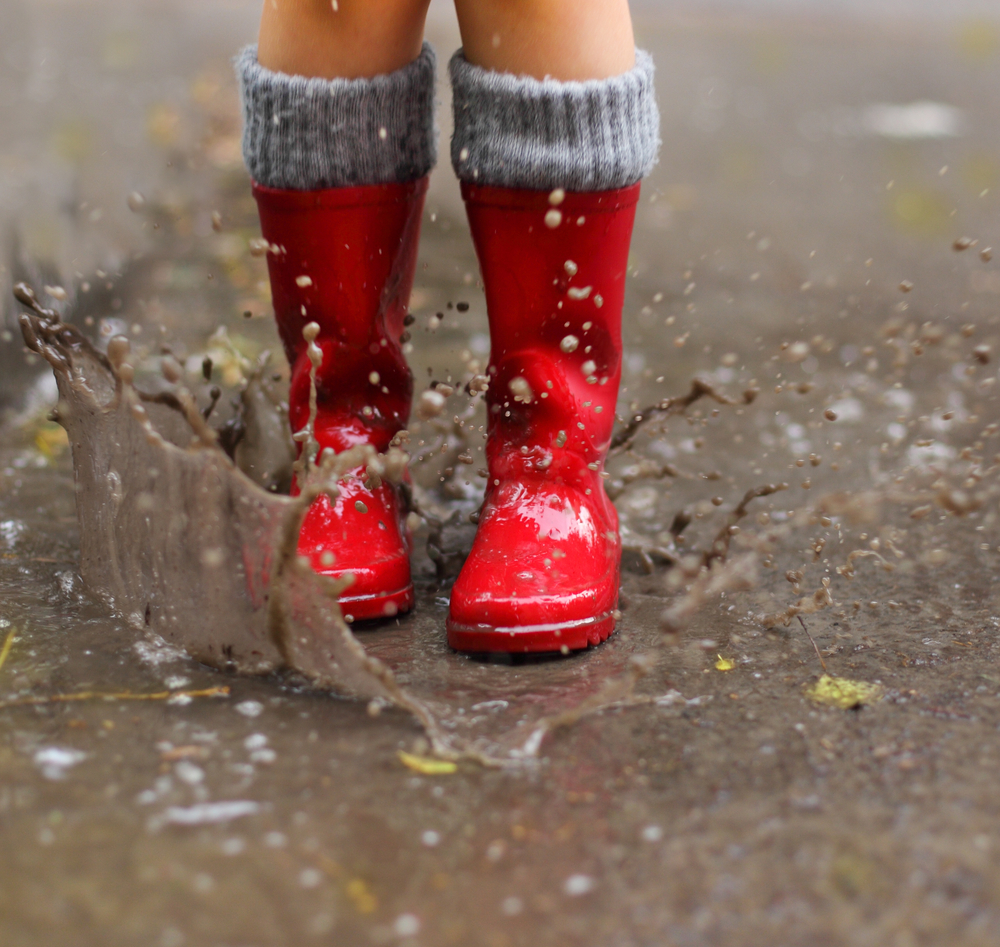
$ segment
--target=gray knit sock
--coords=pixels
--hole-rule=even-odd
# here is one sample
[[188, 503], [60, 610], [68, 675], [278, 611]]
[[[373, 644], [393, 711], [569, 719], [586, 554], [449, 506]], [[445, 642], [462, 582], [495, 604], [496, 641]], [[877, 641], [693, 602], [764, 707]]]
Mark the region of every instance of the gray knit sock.
[[583, 192], [615, 189], [635, 183], [653, 168], [659, 148], [659, 118], [653, 81], [654, 63], [647, 52], [636, 50], [636, 66], [628, 73], [603, 80], [573, 81], [542, 80], [487, 70], [467, 62], [461, 49], [450, 60], [455, 126], [450, 155], [457, 175], [462, 181], [498, 186], [533, 189], [561, 188]]
[[428, 173], [437, 158], [434, 120], [435, 54], [426, 42], [417, 60], [391, 73], [367, 79], [317, 79], [272, 72], [257, 63], [257, 46], [247, 46], [235, 61], [241, 92], [244, 118], [243, 153], [248, 172], [257, 183], [276, 188], [302, 190], [412, 181]]

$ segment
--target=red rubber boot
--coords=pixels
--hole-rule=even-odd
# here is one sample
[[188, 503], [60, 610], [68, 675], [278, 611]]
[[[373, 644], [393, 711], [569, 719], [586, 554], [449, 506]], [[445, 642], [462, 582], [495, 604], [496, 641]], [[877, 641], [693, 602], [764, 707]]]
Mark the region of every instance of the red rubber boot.
[[592, 194], [519, 190], [463, 184], [463, 192], [486, 291], [492, 346], [489, 371], [487, 456], [489, 479], [476, 537], [470, 554], [452, 590], [447, 637], [452, 648], [473, 652], [566, 652], [604, 641], [614, 629], [621, 553], [617, 514], [606, 494], [601, 475], [614, 424], [621, 360], [621, 323], [628, 250], [640, 185]]
[[[340, 452], [358, 444], [370, 444], [385, 453], [394, 435], [407, 423], [414, 383], [400, 346], [415, 267], [420, 223], [427, 179], [407, 183], [307, 191], [278, 190], [254, 184], [263, 236], [269, 245], [268, 260], [274, 308], [279, 330], [292, 371], [288, 406], [292, 431], [302, 430], [309, 418], [310, 366], [301, 330], [311, 321], [321, 326], [316, 342], [324, 354], [317, 376], [318, 413], [314, 433], [320, 447]], [[299, 537], [299, 552], [308, 557], [316, 571], [336, 578], [350, 572], [355, 580], [339, 600], [348, 620], [388, 617], [413, 607], [409, 559], [410, 543], [399, 489], [387, 482], [373, 491], [364, 486], [365, 471], [359, 468], [342, 481], [336, 504], [321, 495], [308, 511]]]

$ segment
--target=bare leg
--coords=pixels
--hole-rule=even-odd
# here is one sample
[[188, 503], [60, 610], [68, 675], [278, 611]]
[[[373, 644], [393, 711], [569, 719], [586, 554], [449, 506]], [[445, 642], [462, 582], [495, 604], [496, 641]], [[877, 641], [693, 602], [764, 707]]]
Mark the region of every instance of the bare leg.
[[465, 57], [470, 63], [492, 70], [543, 79], [547, 76], [563, 81], [607, 78], [628, 72], [635, 65], [633, 32], [627, 0], [456, 0]]
[[324, 78], [366, 78], [392, 72], [413, 61], [420, 54], [429, 0], [265, 0], [261, 21], [258, 49], [258, 62], [267, 69], [288, 74]]

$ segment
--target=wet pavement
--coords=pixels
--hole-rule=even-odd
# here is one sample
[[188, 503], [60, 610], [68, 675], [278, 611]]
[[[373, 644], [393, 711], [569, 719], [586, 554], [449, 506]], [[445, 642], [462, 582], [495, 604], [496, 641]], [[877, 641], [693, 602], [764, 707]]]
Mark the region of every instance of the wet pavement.
[[[639, 41], [656, 54], [665, 148], [639, 209], [625, 322], [623, 420], [703, 379], [735, 403], [700, 399], [681, 416], [649, 422], [609, 466], [627, 543], [620, 631], [603, 647], [565, 659], [492, 664], [449, 653], [443, 637], [448, 594], [417, 530], [418, 607], [411, 616], [357, 634], [412, 693], [441, 707], [451, 733], [506, 734], [593, 704], [642, 657], [635, 695], [548, 732], [535, 759], [504, 769], [429, 760], [424, 732], [408, 714], [318, 693], [283, 675], [252, 679], [213, 671], [110, 613], [81, 586], [72, 467], [64, 439], [45, 415], [56, 399], [50, 372], [23, 352], [10, 300], [0, 351], [0, 617], [0, 759], [0, 941], [20, 945], [542, 944], [565, 945], [980, 945], [1000, 943], [996, 790], [1000, 758], [1000, 620], [992, 585], [998, 563], [996, 370], [1000, 177], [1000, 24], [980, 21], [638, 12]], [[0, 216], [7, 253], [2, 280], [30, 279], [44, 300], [97, 340], [124, 331], [151, 365], [167, 340], [203, 404], [210, 388], [197, 380], [206, 351], [215, 363], [212, 382], [234, 390], [274, 336], [263, 263], [247, 249], [257, 227], [238, 151], [238, 112], [227, 57], [253, 34], [256, 4], [4, 3], [0, 44]], [[452, 175], [444, 163], [433, 177], [414, 299], [413, 365], [418, 384], [465, 377], [489, 354], [483, 295]], [[470, 538], [476, 466], [447, 472], [455, 428], [413, 426], [419, 496], [437, 515], [456, 516], [442, 540], [454, 568]], [[853, 710], [820, 703], [811, 689], [823, 674], [877, 685]], [[441, 10], [428, 31], [442, 56], [458, 42]], [[767, 483], [788, 488], [751, 501], [738, 525], [728, 517], [747, 491]], [[699, 568], [721, 535], [729, 535], [728, 563], [701, 574]], [[450, 131], [442, 87], [442, 142]], [[467, 409], [459, 393], [447, 417]]]

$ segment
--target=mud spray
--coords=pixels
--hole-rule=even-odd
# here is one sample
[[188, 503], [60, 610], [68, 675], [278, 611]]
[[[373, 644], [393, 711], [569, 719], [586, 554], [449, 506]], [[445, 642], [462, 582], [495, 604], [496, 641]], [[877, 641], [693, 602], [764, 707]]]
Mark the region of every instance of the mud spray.
[[[905, 302], [883, 322], [877, 338], [859, 341], [849, 389], [825, 390], [818, 366], [838, 353], [824, 336], [781, 342], [760, 371], [774, 388], [767, 408], [759, 409], [762, 383], [746, 377], [737, 396], [724, 391], [718, 377], [738, 381], [735, 355], [724, 355], [716, 378], [695, 377], [686, 394], [629, 406], [611, 446], [606, 487], [621, 509], [627, 569], [661, 577], [669, 603], [660, 620], [659, 646], [630, 656], [627, 666], [573, 705], [552, 716], [522, 713], [514, 726], [460, 736], [456, 708], [409, 692], [383, 662], [369, 654], [337, 608], [338, 586], [313, 572], [296, 553], [299, 526], [311, 501], [362, 463], [370, 475], [399, 481], [408, 462], [416, 474], [409, 507], [426, 525], [426, 549], [440, 585], [456, 574], [468, 547], [482, 493], [471, 477], [484, 436], [482, 365], [466, 351], [464, 377], [432, 382], [416, 402], [418, 422], [397, 437], [388, 455], [357, 449], [320, 458], [307, 425], [301, 463], [306, 486], [295, 500], [279, 493], [291, 480], [293, 451], [283, 412], [282, 373], [273, 371], [267, 354], [233, 374], [195, 396], [170, 345], [136, 354], [122, 335], [105, 340], [105, 352], [20, 283], [15, 294], [26, 310], [19, 321], [27, 347], [50, 363], [60, 398], [52, 418], [66, 429], [72, 451], [81, 542], [80, 571], [89, 589], [138, 630], [182, 648], [194, 658], [226, 672], [261, 675], [279, 672], [288, 680], [367, 702], [373, 715], [390, 705], [414, 715], [426, 733], [429, 751], [443, 760], [470, 759], [489, 766], [518, 766], [536, 758], [547, 734], [607, 707], [685, 699], [676, 692], [642, 694], [639, 684], [652, 670], [684, 658], [685, 632], [700, 612], [729, 596], [751, 634], [810, 634], [804, 618], [831, 609], [840, 619], [880, 602], [852, 600], [851, 583], [860, 568], [911, 574], [943, 564], [951, 554], [934, 541], [940, 518], [963, 518], [976, 541], [995, 530], [999, 454], [989, 458], [998, 433], [991, 346], [970, 323], [958, 331], [905, 318]], [[678, 460], [678, 443], [704, 462], [727, 445], [758, 429], [763, 444], [777, 443], [769, 428], [776, 414], [783, 446], [795, 454], [787, 481], [762, 483], [754, 461], [736, 477]], [[836, 438], [845, 421], [892, 432], [865, 464]], [[812, 696], [846, 706], [874, 699], [880, 688], [822, 676]], [[939, 390], [910, 391], [906, 375], [917, 359]], [[789, 594], [775, 593], [772, 577], [780, 560]], [[741, 499], [729, 503], [712, 488], [720, 480]], [[810, 362], [810, 374], [790, 382], [794, 367]], [[213, 379], [212, 357], [201, 362], [206, 383]], [[796, 400], [794, 408], [772, 410], [781, 398]], [[426, 324], [434, 332], [445, 316], [437, 312]], [[957, 253], [971, 248], [968, 239], [955, 242]], [[695, 644], [706, 651], [718, 645], [709, 639]], [[928, 397], [939, 406], [918, 414]], [[889, 356], [888, 376], [876, 353]]]

